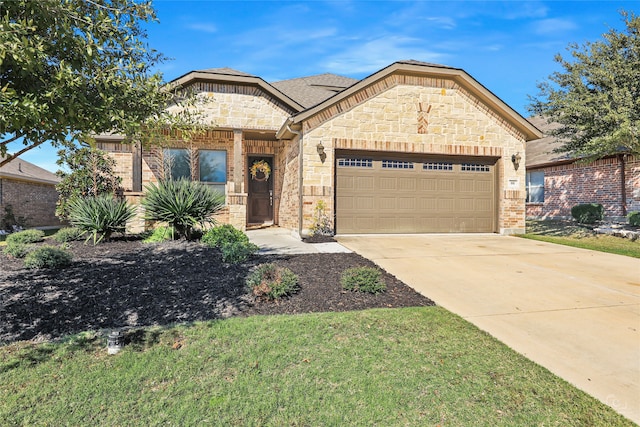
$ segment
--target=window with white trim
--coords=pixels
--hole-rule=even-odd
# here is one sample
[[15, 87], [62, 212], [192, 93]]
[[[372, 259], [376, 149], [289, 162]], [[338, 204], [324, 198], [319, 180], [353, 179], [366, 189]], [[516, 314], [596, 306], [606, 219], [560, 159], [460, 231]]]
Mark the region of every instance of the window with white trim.
[[373, 168], [373, 160], [364, 158], [338, 158], [338, 166], [343, 167], [352, 167]]
[[406, 161], [388, 160], [382, 160], [382, 168], [385, 169], [412, 169], [415, 167], [414, 166], [413, 162]]
[[490, 172], [490, 165], [478, 164], [467, 163], [463, 163], [462, 165], [461, 163], [461, 171], [468, 172]]
[[526, 173], [526, 203], [544, 203], [544, 171], [532, 171]]
[[[191, 180], [194, 174], [197, 174], [198, 180], [210, 186], [214, 189], [224, 194], [225, 193], [227, 177], [227, 152], [223, 150], [199, 150], [195, 152], [187, 149], [165, 149], [163, 152], [164, 171], [165, 177], [176, 180], [181, 178]], [[195, 167], [191, 167], [195, 162]]]
[[423, 163], [423, 170], [436, 171], [452, 171], [453, 169], [453, 164], [448, 162], [426, 162], [428, 163]]

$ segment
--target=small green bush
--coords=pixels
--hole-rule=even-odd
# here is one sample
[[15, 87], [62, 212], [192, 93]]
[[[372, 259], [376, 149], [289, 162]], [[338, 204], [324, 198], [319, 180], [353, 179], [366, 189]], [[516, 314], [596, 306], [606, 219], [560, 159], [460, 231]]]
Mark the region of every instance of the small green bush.
[[600, 204], [592, 203], [590, 204], [581, 204], [573, 206], [571, 210], [571, 214], [574, 219], [579, 223], [584, 224], [593, 224], [603, 219], [604, 215], [604, 207]]
[[245, 233], [229, 224], [223, 224], [210, 229], [201, 237], [201, 242], [208, 246], [221, 248], [223, 244], [236, 243], [236, 242], [245, 243], [249, 243], [249, 239]]
[[178, 180], [162, 180], [157, 185], [153, 184], [146, 187], [146, 195], [142, 202], [145, 209], [145, 214], [147, 219], [165, 222], [172, 226], [177, 234], [188, 239], [193, 239], [193, 229], [197, 226], [202, 227], [206, 224], [214, 223], [213, 215], [224, 208], [225, 195], [213, 190], [201, 182], [180, 179]]
[[39, 242], [43, 241], [45, 236], [45, 232], [41, 230], [34, 229], [30, 229], [10, 234], [6, 237], [7, 244], [15, 243], [19, 243], [26, 244]]
[[64, 250], [53, 246], [44, 245], [28, 253], [25, 258], [24, 263], [25, 267], [30, 269], [39, 268], [60, 268], [65, 267], [71, 264], [72, 256], [71, 254]]
[[113, 232], [125, 232], [126, 222], [135, 215], [135, 207], [130, 205], [124, 200], [118, 200], [110, 195], [101, 195], [96, 197], [71, 199], [68, 204], [69, 210], [70, 221], [73, 226], [89, 234], [88, 241], [93, 235], [93, 241], [94, 245], [100, 242], [103, 238], [108, 240]]
[[156, 228], [145, 238], [143, 240], [144, 243], [156, 243], [174, 239], [174, 231], [173, 227], [162, 226]]
[[221, 248], [222, 257], [224, 262], [229, 263], [235, 264], [243, 262], [258, 251], [259, 247], [253, 243], [247, 242], [235, 241], [237, 242], [226, 242], [221, 245], [220, 250]]
[[634, 211], [629, 213], [627, 217], [629, 225], [634, 226], [640, 226], [640, 211]]
[[10, 242], [4, 247], [3, 253], [12, 257], [17, 258], [24, 258], [31, 249], [32, 245], [27, 244], [18, 242]]
[[371, 267], [354, 267], [346, 270], [342, 273], [341, 282], [343, 289], [353, 291], [357, 291], [375, 294], [386, 291], [386, 284], [383, 279], [381, 273], [378, 269]]
[[298, 276], [287, 268], [280, 267], [273, 263], [259, 265], [247, 278], [246, 283], [255, 296], [260, 297], [265, 297], [272, 300], [287, 296], [295, 293], [299, 290], [298, 281]]
[[54, 234], [52, 238], [56, 241], [60, 243], [66, 243], [66, 242], [82, 240], [85, 232], [78, 228], [72, 227], [66, 227], [59, 230]]

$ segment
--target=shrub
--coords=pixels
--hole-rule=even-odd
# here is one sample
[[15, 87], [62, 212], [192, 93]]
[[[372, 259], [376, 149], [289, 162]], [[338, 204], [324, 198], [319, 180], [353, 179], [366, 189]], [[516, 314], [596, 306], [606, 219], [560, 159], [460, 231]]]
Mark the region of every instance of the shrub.
[[153, 243], [165, 241], [170, 240], [174, 238], [174, 231], [173, 227], [160, 226], [156, 228], [145, 238], [143, 240], [144, 243]]
[[604, 215], [604, 207], [600, 204], [590, 203], [592, 204], [581, 204], [573, 206], [571, 210], [571, 214], [574, 219], [579, 223], [586, 224], [592, 224], [598, 221], [603, 219]]
[[634, 211], [629, 213], [627, 217], [629, 225], [634, 226], [640, 226], [640, 211]]
[[17, 258], [24, 258], [31, 249], [32, 245], [27, 244], [18, 242], [11, 242], [6, 245], [3, 251], [3, 253], [12, 257]]
[[223, 244], [227, 244], [239, 242], [244, 243], [249, 243], [249, 239], [245, 233], [229, 224], [224, 224], [210, 229], [201, 237], [201, 242], [208, 246], [221, 248]]
[[53, 235], [53, 239], [60, 243], [64, 243], [72, 241], [82, 240], [85, 232], [78, 228], [72, 227], [66, 227], [59, 230]]
[[10, 234], [6, 238], [7, 244], [15, 243], [22, 244], [26, 244], [40, 242], [44, 240], [45, 233], [41, 230], [31, 229]]
[[25, 268], [60, 268], [68, 266], [71, 262], [72, 258], [71, 254], [64, 250], [53, 246], [44, 245], [28, 253], [25, 258], [24, 262]]
[[117, 200], [113, 197], [108, 195], [101, 195], [96, 197], [74, 199], [69, 202], [69, 212], [71, 224], [83, 231], [90, 234], [88, 241], [93, 235], [93, 241], [94, 245], [104, 239], [108, 240], [113, 232], [125, 232], [126, 222], [135, 215], [135, 207], [127, 204], [125, 200]]
[[374, 294], [386, 291], [386, 284], [383, 279], [381, 273], [378, 269], [371, 267], [354, 267], [346, 270], [342, 273], [341, 282], [343, 289], [353, 291], [365, 292]]
[[235, 242], [231, 242], [223, 243], [220, 248], [222, 253], [223, 262], [236, 264], [247, 260], [250, 256], [254, 254], [259, 250], [258, 246], [252, 243], [248, 242], [237, 241]]
[[290, 269], [280, 267], [273, 263], [259, 265], [249, 276], [246, 281], [247, 285], [256, 296], [261, 297], [265, 297], [269, 299], [276, 299], [293, 294], [299, 290], [298, 282], [298, 278]]
[[177, 180], [162, 180], [157, 185], [153, 184], [146, 187], [147, 194], [142, 203], [146, 210], [146, 219], [166, 222], [174, 228], [178, 236], [183, 236], [188, 239], [192, 239], [192, 231], [194, 227], [214, 223], [212, 215], [224, 208], [225, 196], [201, 183], [184, 179]]

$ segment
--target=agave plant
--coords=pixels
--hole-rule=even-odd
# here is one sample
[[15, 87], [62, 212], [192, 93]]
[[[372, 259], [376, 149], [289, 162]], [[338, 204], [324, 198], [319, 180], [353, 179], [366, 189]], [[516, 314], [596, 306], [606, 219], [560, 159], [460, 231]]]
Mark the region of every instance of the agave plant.
[[162, 180], [157, 184], [152, 184], [146, 187], [146, 196], [142, 203], [146, 211], [145, 215], [147, 219], [161, 221], [168, 223], [178, 235], [190, 239], [194, 228], [198, 226], [203, 227], [207, 224], [216, 224], [213, 215], [224, 207], [225, 199], [224, 195], [199, 182], [181, 179], [177, 180]]
[[125, 232], [126, 222], [134, 216], [136, 209], [123, 200], [118, 200], [110, 195], [101, 195], [96, 197], [84, 198], [74, 198], [69, 203], [69, 211], [70, 223], [81, 230], [90, 234], [88, 241], [93, 235], [93, 241], [94, 245], [98, 243], [103, 239], [108, 240], [113, 232]]

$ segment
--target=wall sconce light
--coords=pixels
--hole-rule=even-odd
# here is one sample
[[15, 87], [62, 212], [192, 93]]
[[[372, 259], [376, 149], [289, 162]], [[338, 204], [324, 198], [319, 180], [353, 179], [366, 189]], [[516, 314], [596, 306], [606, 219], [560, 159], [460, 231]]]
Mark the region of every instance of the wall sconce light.
[[326, 158], [325, 148], [322, 144], [322, 142], [321, 142], [316, 145], [317, 152], [323, 164]]
[[511, 155], [511, 160], [514, 166], [515, 170], [518, 170], [520, 163], [521, 159], [521, 155], [518, 153]]

